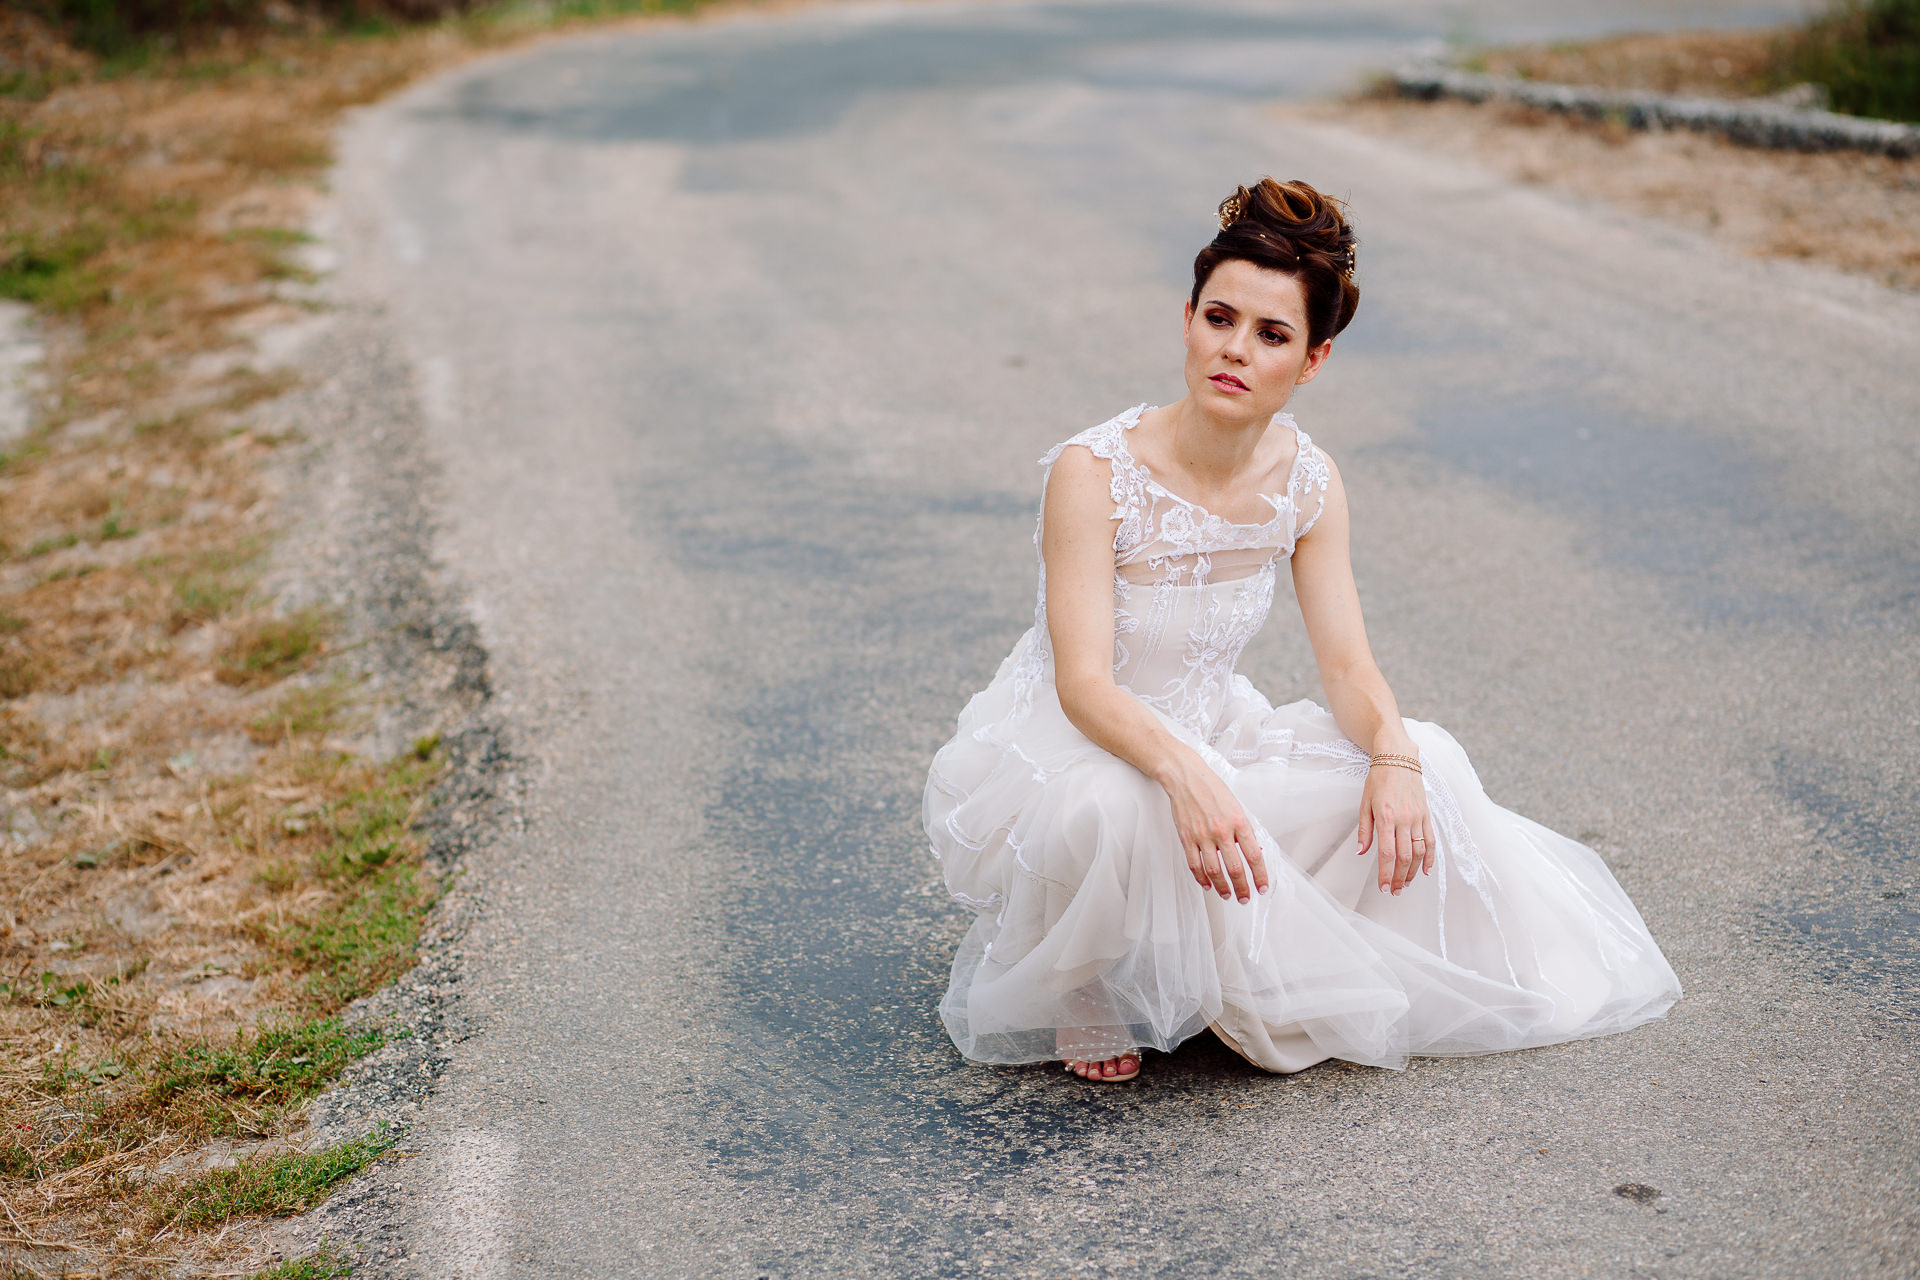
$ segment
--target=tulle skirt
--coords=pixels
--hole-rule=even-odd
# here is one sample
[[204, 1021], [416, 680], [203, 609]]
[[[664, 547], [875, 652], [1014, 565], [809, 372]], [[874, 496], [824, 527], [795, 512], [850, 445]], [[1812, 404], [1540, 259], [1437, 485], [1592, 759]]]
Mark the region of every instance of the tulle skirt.
[[1023, 644], [961, 714], [957, 735], [936, 755], [925, 794], [924, 823], [952, 895], [978, 913], [958, 952], [939, 1013], [963, 1056], [987, 1064], [1102, 1058], [1141, 1046], [1166, 1050], [1209, 1027], [1245, 1058], [1269, 1071], [1296, 1071], [1328, 1058], [1398, 1068], [1412, 1055], [1476, 1055], [1615, 1033], [1660, 1016], [1680, 995], [1678, 980], [1632, 904], [1593, 850], [1491, 802], [1456, 740], [1432, 723], [1405, 722], [1420, 751], [1438, 840], [1434, 868], [1394, 897], [1377, 890], [1375, 854], [1357, 855], [1357, 817], [1368, 757], [1310, 700], [1275, 708], [1238, 676], [1209, 735], [1166, 722], [1226, 780], [1254, 823], [1269, 865], [1271, 891], [1244, 905], [1200, 888], [1189, 873], [1164, 791], [1142, 773], [1092, 743], [1066, 720], [1050, 682], [1020, 678]]

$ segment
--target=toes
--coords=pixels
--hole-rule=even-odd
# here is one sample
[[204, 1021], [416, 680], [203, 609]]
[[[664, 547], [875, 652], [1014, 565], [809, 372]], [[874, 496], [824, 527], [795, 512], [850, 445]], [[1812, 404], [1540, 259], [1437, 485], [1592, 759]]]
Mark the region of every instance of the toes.
[[1138, 1053], [1125, 1053], [1108, 1059], [1095, 1061], [1063, 1059], [1064, 1068], [1083, 1079], [1094, 1080], [1109, 1080], [1119, 1077], [1126, 1077], [1137, 1073], [1140, 1067], [1140, 1059]]

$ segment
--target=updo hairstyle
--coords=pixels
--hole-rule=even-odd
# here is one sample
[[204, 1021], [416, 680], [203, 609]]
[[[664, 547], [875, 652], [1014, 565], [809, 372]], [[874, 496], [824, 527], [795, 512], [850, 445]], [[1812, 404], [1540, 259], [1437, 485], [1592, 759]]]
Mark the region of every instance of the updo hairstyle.
[[1228, 260], [1241, 260], [1298, 278], [1305, 296], [1310, 348], [1337, 335], [1349, 324], [1358, 306], [1359, 290], [1352, 278], [1358, 241], [1346, 217], [1344, 203], [1323, 194], [1303, 180], [1280, 182], [1265, 176], [1252, 188], [1241, 186], [1219, 206], [1221, 230], [1195, 260], [1191, 304], [1198, 309], [1201, 291], [1214, 270]]

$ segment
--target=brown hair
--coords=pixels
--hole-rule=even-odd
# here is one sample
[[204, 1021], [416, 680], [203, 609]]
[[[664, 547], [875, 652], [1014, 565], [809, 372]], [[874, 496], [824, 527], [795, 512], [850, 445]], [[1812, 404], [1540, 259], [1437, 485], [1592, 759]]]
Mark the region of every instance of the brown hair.
[[1241, 186], [1219, 206], [1221, 230], [1195, 260], [1191, 304], [1198, 309], [1200, 293], [1211, 274], [1225, 261], [1241, 260], [1298, 278], [1305, 296], [1309, 347], [1340, 334], [1358, 309], [1359, 289], [1352, 279], [1358, 242], [1346, 217], [1344, 203], [1323, 194], [1304, 181], [1279, 182], [1264, 176], [1254, 187]]

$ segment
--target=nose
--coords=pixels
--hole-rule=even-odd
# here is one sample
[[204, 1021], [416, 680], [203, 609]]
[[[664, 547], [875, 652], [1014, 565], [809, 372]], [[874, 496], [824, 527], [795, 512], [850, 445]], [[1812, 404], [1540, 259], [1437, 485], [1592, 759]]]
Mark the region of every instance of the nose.
[[1226, 358], [1242, 364], [1247, 362], [1246, 354], [1250, 328], [1244, 325], [1235, 325], [1229, 334], [1221, 354]]

